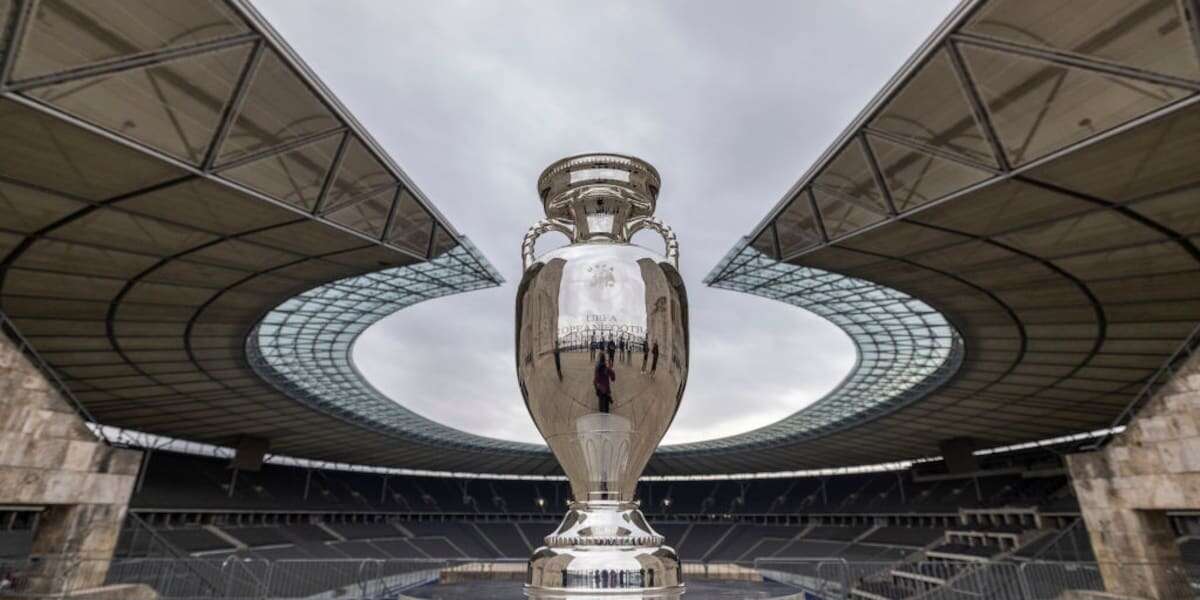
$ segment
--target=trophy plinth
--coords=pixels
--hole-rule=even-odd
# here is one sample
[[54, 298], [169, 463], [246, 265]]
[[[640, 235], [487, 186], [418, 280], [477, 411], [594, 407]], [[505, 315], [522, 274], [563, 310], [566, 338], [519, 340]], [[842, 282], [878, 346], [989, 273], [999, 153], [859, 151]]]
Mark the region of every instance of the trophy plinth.
[[[529, 413], [569, 478], [574, 499], [563, 521], [529, 560], [527, 596], [542, 600], [601, 598], [649, 600], [678, 598], [683, 590], [679, 557], [647, 523], [634, 500], [636, 482], [676, 414], [686, 380], [688, 364], [687, 298], [678, 269], [678, 248], [671, 230], [653, 217], [661, 180], [653, 167], [637, 158], [610, 154], [591, 154], [559, 160], [544, 171], [537, 183], [547, 218], [534, 225], [523, 244], [524, 273], [516, 299], [516, 345], [518, 378]], [[555, 231], [567, 236], [572, 244], [535, 257], [534, 246], [539, 235]], [[646, 228], [662, 235], [666, 247], [663, 253], [631, 244], [632, 235]]]

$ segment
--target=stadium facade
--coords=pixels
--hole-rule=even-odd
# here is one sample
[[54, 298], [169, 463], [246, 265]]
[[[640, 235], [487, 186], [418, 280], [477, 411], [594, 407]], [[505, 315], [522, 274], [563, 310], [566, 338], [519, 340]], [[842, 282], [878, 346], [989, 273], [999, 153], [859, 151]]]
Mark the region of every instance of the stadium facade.
[[[689, 517], [744, 514], [757, 526], [799, 526], [800, 515], [823, 514], [804, 526], [869, 527], [812, 538], [851, 547], [885, 526], [928, 527], [902, 516], [923, 511], [907, 482], [973, 477], [977, 501], [1040, 531], [1046, 511], [1013, 509], [1009, 491], [980, 487], [987, 449], [1128, 426], [1116, 443], [1070, 462], [1077, 484], [1041, 493], [1078, 495], [1097, 555], [1173, 564], [1179, 559], [1170, 524], [1200, 499], [1200, 383], [1191, 353], [1200, 337], [1200, 8], [1195, 0], [1121, 2], [970, 0], [962, 3], [780, 202], [707, 276], [708, 285], [774, 299], [819, 314], [844, 329], [858, 348], [858, 362], [838, 387], [813, 405], [772, 425], [739, 435], [660, 448], [646, 471], [653, 476], [757, 474], [943, 458], [943, 470], [854, 483], [840, 496], [823, 483], [759, 484], [761, 510], [745, 511], [751, 479], [732, 497], [714, 487]], [[486, 438], [430, 421], [372, 387], [353, 366], [354, 339], [373, 322], [414, 303], [501, 284], [502, 279], [251, 7], [242, 0], [123, 2], [120, 9], [64, 0], [0, 0], [0, 317], [4, 330], [6, 447], [27, 449], [7, 457], [2, 476], [40, 478], [0, 502], [46, 506], [35, 553], [81, 521], [108, 532], [104, 540], [70, 547], [75, 556], [111, 554], [129, 496], [142, 493], [152, 459], [111, 446], [152, 447], [167, 438], [238, 450], [234, 463], [253, 472], [266, 454], [375, 467], [537, 476], [559, 471], [545, 447]], [[408, 492], [392, 492], [384, 472], [376, 505], [359, 482], [345, 485], [360, 508], [311, 509], [311, 469], [300, 492], [266, 477], [252, 485], [298, 503], [283, 513], [401, 515], [443, 511], [420, 481], [403, 480]], [[469, 508], [466, 513], [535, 516], [558, 503], [552, 479], [503, 493], [501, 480], [489, 480], [493, 508], [513, 497], [540, 501], [527, 511]], [[1111, 588], [1178, 583], [1178, 571], [1151, 568], [1135, 573], [1104, 572]], [[212, 525], [210, 508], [175, 497], [141, 504], [146, 515], [196, 508], [197, 525]], [[871, 491], [905, 506], [881, 512], [859, 495]], [[722, 550], [732, 528], [712, 534], [702, 559]], [[236, 469], [224, 489], [229, 499], [245, 493]], [[101, 490], [87, 509], [69, 509], [86, 490]], [[668, 482], [655, 509], [681, 501]], [[267, 508], [245, 504], [218, 510], [260, 515]], [[786, 531], [742, 530], [779, 542]], [[1015, 458], [1006, 473], [1035, 471]], [[1164, 490], [1148, 498], [1118, 489]], [[119, 430], [109, 445], [91, 436]], [[169, 517], [147, 527], [181, 525]], [[863, 513], [886, 524], [856, 522]]]

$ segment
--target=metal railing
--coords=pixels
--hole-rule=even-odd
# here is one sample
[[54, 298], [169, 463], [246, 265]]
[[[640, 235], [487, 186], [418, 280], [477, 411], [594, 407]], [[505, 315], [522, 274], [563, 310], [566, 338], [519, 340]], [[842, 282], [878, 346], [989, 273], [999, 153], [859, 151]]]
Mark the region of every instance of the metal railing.
[[850, 561], [838, 558], [797, 558], [776, 557], [754, 560], [754, 566], [765, 578], [791, 585], [824, 600], [844, 599], [903, 598], [911, 600], [964, 600], [972, 598], [985, 598], [991, 600], [1055, 600], [1070, 592], [1106, 592], [1104, 573], [1135, 588], [1123, 592], [1128, 594], [1139, 590], [1149, 597], [1172, 600], [1200, 598], [1200, 566], [1141, 563], [1111, 563], [1044, 561], [1019, 562], [986, 560], [974, 561], [930, 560], [906, 563], [863, 561]]
[[1173, 378], [1179, 366], [1193, 355], [1200, 346], [1200, 324], [1198, 324], [1170, 356], [1150, 377], [1115, 419], [1109, 429], [1109, 433], [1098, 438], [1091, 444], [1083, 449], [1089, 451], [1101, 448], [1108, 444], [1116, 434], [1112, 430], [1126, 426], [1154, 396], [1159, 389]]
[[1114, 591], [1120, 594], [1167, 600], [1194, 599], [1200, 597], [1200, 565], [1166, 565], [1147, 563], [1034, 562], [1020, 565], [1019, 577], [1023, 590], [1023, 600], [1054, 600], [1060, 598], [1064, 590], [1107, 591], [1103, 575], [1118, 576], [1127, 583], [1127, 589]]
[[162, 600], [231, 600], [300, 599], [379, 600], [396, 598], [403, 590], [436, 581], [441, 572], [450, 568], [460, 568], [471, 561], [426, 559], [294, 559], [272, 560], [234, 556], [222, 558], [149, 558], [98, 560], [83, 560], [49, 556], [0, 563], [0, 598], [50, 598], [68, 595], [69, 591], [104, 586], [143, 585], [154, 589]]
[[[466, 581], [494, 578], [512, 581], [515, 588], [522, 584], [520, 562], [491, 559], [268, 559], [237, 556], [221, 558], [148, 558], [89, 561], [50, 556], [0, 564], [0, 598], [64, 597], [68, 591], [105, 585], [136, 584], [152, 587], [162, 600], [390, 600], [404, 597], [404, 591], [434, 582], [447, 575], [459, 575], [446, 581]], [[838, 558], [784, 558], [763, 558], [727, 571], [731, 580], [745, 580], [748, 568], [765, 579], [792, 586], [799, 593], [825, 600], [904, 598], [912, 600], [1053, 600], [1073, 591], [1105, 591], [1105, 579], [1120, 580], [1146, 597], [1174, 600], [1200, 598], [1200, 567], [1138, 563], [967, 561], [929, 560], [909, 563], [854, 561]], [[721, 579], [719, 565], [706, 565], [704, 579]]]

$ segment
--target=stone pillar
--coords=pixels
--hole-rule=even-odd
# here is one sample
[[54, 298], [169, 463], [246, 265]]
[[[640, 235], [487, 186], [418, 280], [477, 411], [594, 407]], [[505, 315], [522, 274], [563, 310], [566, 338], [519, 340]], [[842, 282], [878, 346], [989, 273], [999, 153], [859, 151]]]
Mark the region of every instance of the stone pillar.
[[1133, 596], [1168, 599], [1192, 597], [1166, 510], [1200, 510], [1200, 352], [1182, 365], [1175, 375], [1142, 410], [1123, 433], [1102, 450], [1068, 456], [1068, 465], [1093, 547], [1109, 592]]
[[67, 595], [75, 591], [95, 588], [103, 583], [116, 544], [140, 464], [140, 452], [113, 448], [95, 437], [71, 405], [6, 335], [0, 335], [0, 503], [41, 506], [45, 507], [34, 533], [31, 555], [36, 558], [28, 572], [17, 574], [25, 582], [22, 592]]

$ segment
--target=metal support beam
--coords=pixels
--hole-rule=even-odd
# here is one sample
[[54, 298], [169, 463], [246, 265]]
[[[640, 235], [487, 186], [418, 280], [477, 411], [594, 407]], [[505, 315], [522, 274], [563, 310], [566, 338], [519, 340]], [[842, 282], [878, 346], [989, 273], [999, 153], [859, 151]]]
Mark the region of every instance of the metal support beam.
[[1070, 53], [1018, 44], [961, 32], [950, 35], [950, 39], [957, 43], [970, 45], [1051, 63], [1066, 67], [1076, 68], [1103, 74], [1121, 77], [1158, 85], [1164, 85], [1196, 91], [1200, 91], [1200, 83], [1176, 77], [1156, 73], [1115, 63], [1093, 59]]
[[877, 159], [865, 135], [860, 131], [858, 138], [858, 143], [866, 161], [870, 168], [875, 181], [885, 202], [890, 215], [896, 215], [898, 211], [895, 206], [891, 193], [883, 174], [878, 164]]
[[425, 254], [425, 258], [428, 259], [432, 258], [433, 250], [439, 227], [436, 221], [434, 221], [431, 227], [431, 232], [429, 237]]
[[234, 495], [238, 476], [239, 472], [237, 468], [233, 468], [231, 471], [231, 477], [229, 485], [228, 496], [231, 499]]
[[205, 156], [201, 164], [201, 171], [210, 172], [220, 149], [239, 114], [247, 92], [263, 53], [264, 43], [258, 39], [247, 57], [232, 94], [224, 107], [219, 126], [208, 146]]
[[[828, 244], [830, 239], [823, 222], [823, 217], [820, 211], [814, 194], [811, 188], [807, 188], [802, 192], [808, 197], [814, 220], [824, 244]], [[784, 258], [781, 253], [780, 260]]]
[[7, 50], [0, 58], [0, 92], [7, 91], [6, 85], [13, 71], [26, 28], [31, 19], [39, 0], [18, 0], [13, 23], [7, 40], [8, 44]]
[[154, 449], [152, 448], [144, 448], [142, 459], [135, 486], [134, 493], [139, 493], [142, 491], [150, 462]]
[[995, 174], [1001, 173], [994, 165], [990, 165], [976, 161], [968, 157], [925, 144], [913, 139], [886, 131], [868, 127], [863, 130], [870, 137], [876, 137], [898, 145], [904, 146], [918, 152], [980, 170]]
[[1011, 171], [1011, 166], [994, 128], [988, 113], [976, 86], [969, 73], [959, 50], [953, 42], [946, 42], [945, 47], [947, 55], [971, 108], [977, 124], [992, 151], [996, 163], [1002, 172]]
[[121, 57], [116, 59], [60, 72], [13, 82], [7, 87], [7, 91], [20, 91], [138, 68], [143, 68], [202, 54], [211, 53], [260, 40], [256, 33], [246, 33], [225, 38], [184, 46]]
[[[339, 210], [356, 205], [370, 199], [376, 195], [389, 189], [398, 188], [400, 184], [396, 181], [369, 189], [336, 206], [325, 208], [322, 209], [318, 216], [324, 216], [335, 210]], [[325, 202], [326, 206], [328, 206], [328, 202]]]
[[404, 189], [403, 186], [397, 186], [384, 224], [380, 238], [381, 241], [385, 241], [389, 238], [394, 219], [397, 211], [400, 195]]
[[235, 159], [215, 165], [211, 170], [213, 174], [236, 168], [264, 159], [283, 154], [304, 146], [321, 141], [332, 136], [344, 134], [347, 130], [343, 125], [332, 129], [298, 137], [282, 144], [244, 155]]
[[336, 178], [350, 140], [353, 136], [348, 130], [343, 136], [339, 144], [322, 185], [321, 190], [313, 210], [314, 215], [321, 213], [325, 204], [329, 192]]

